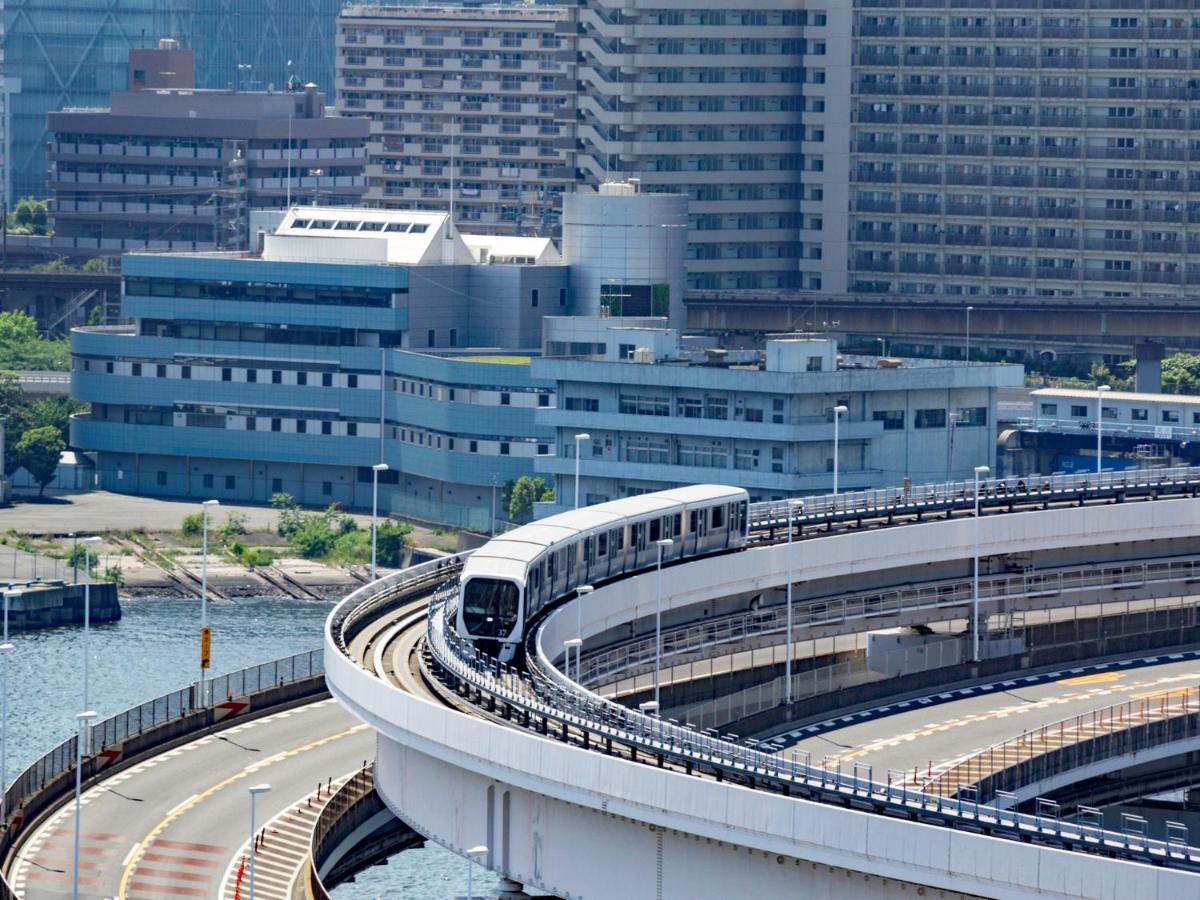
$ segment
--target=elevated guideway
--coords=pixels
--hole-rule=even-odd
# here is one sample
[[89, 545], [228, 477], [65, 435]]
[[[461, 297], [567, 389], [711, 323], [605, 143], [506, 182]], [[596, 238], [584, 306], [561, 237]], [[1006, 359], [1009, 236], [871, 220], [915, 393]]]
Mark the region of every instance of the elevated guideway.
[[[818, 896], [876, 896], [918, 885], [984, 896], [1108, 896], [1107, 884], [1135, 885], [1138, 896], [1168, 896], [1195, 887], [1188, 869], [1200, 863], [1200, 854], [1177, 842], [1084, 829], [1071, 822], [1051, 822], [994, 807], [964, 808], [963, 804], [880, 781], [861, 771], [834, 774], [629, 710], [591, 695], [561, 674], [547, 651], [577, 633], [586, 641], [652, 615], [657, 599], [652, 576], [636, 575], [597, 588], [579, 610], [569, 598], [542, 623], [529, 675], [481, 658], [453, 632], [449, 618], [455, 599], [451, 581], [431, 608], [424, 654], [414, 645], [422, 680], [440, 694], [450, 687], [473, 714], [425, 698], [386, 671], [390, 651], [375, 652], [370, 662], [351, 650], [346, 628], [393, 621], [369, 594], [350, 598], [332, 615], [326, 641], [329, 684], [336, 697], [381, 734], [375, 786], [388, 805], [416, 830], [460, 853], [480, 843], [488, 847], [487, 865], [507, 877], [567, 897], [619, 891], [634, 896], [691, 896], [752, 888], [769, 896], [803, 887]], [[984, 552], [991, 555], [1103, 546], [1134, 540], [1180, 541], [1190, 537], [1199, 505], [1194, 500], [1116, 505], [1125, 497], [1080, 496], [1056, 506], [1049, 498], [1023, 502], [997, 492], [992, 498], [1016, 513], [980, 520]], [[969, 557], [974, 524], [952, 516], [899, 529], [894, 495], [840, 519], [806, 542], [809, 577], [853, 579], [894, 568]], [[776, 544], [673, 566], [661, 602], [665, 612], [778, 586], [785, 578], [787, 545]], [[621, 872], [603, 863], [620, 856]], [[1147, 485], [1145, 499], [1165, 495]]]

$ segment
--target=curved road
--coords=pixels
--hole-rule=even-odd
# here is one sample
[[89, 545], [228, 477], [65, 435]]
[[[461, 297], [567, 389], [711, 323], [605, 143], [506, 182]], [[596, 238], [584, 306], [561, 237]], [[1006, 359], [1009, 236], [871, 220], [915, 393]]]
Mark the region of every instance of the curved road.
[[805, 728], [788, 733], [796, 739], [785, 752], [808, 751], [814, 764], [841, 765], [848, 772], [856, 763], [872, 766], [878, 781], [888, 769], [906, 772], [907, 783], [919, 782], [988, 747], [1066, 718], [1130, 700], [1140, 700], [1200, 684], [1200, 659], [1171, 659], [1165, 654], [1153, 665], [1122, 666], [1118, 662], [1059, 673], [1059, 677], [1023, 676], [991, 682], [993, 689], [969, 688], [953, 690], [951, 700], [935, 693], [936, 704], [915, 699], [879, 708], [876, 713], [835, 728], [820, 727], [820, 734], [805, 734]]
[[[319, 782], [338, 779], [375, 757], [375, 735], [332, 700], [328, 699], [244, 723], [177, 747], [95, 784], [84, 793], [82, 805], [80, 896], [95, 898], [220, 898], [223, 877], [235, 868], [249, 832], [249, 786], [266, 781], [273, 790], [258, 800], [257, 812], [259, 827], [312, 793]], [[65, 805], [27, 840], [13, 867], [13, 887], [27, 899], [70, 897], [72, 887], [73, 803]], [[257, 897], [286, 897], [286, 879], [260, 870], [256, 878]]]

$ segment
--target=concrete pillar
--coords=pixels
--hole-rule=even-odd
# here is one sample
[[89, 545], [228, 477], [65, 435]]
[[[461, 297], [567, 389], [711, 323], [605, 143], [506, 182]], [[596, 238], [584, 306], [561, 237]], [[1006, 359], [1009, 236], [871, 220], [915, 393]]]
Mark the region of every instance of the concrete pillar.
[[1134, 349], [1136, 362], [1135, 383], [1135, 390], [1140, 393], [1161, 393], [1161, 361], [1165, 354], [1165, 345], [1152, 341], [1144, 341], [1136, 344]]

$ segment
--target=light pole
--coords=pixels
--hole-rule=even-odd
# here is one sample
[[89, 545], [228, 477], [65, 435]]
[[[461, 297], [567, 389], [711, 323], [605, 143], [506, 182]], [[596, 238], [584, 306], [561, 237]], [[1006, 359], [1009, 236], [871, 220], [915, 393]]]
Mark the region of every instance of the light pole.
[[974, 471], [974, 536], [973, 579], [971, 623], [972, 643], [972, 662], [979, 662], [979, 574], [980, 534], [980, 475], [987, 475], [990, 471], [989, 466], [975, 466]]
[[657, 549], [656, 584], [655, 647], [655, 661], [654, 700], [656, 707], [660, 700], [661, 645], [661, 569], [664, 552], [673, 546], [673, 539], [662, 539], [655, 542]]
[[966, 330], [965, 353], [965, 361], [970, 362], [971, 334], [970, 319], [973, 306], [966, 306]]
[[838, 494], [839, 480], [839, 435], [840, 417], [848, 412], [848, 408], [844, 405], [839, 405], [834, 407], [834, 429], [833, 452], [833, 477], [832, 492], [835, 498]]
[[881, 337], [876, 339], [881, 346], [881, 357], [887, 357], [887, 344], [886, 339]]
[[490, 515], [490, 535], [494, 538], [496, 531], [496, 503], [497, 481], [497, 475], [493, 472], [491, 481], [492, 483], [492, 491]]
[[8, 709], [7, 696], [8, 654], [15, 649], [15, 645], [6, 641], [0, 645], [0, 828], [7, 828], [7, 811], [6, 800], [7, 778], [7, 713]]
[[292, 93], [292, 77], [291, 72], [293, 61], [288, 58], [287, 67], [288, 76], [285, 86], [285, 92], [288, 98], [288, 125], [287, 148], [286, 185], [286, 197], [285, 210], [290, 210], [291, 204], [292, 151], [292, 127], [295, 99]]
[[580, 505], [580, 452], [582, 442], [591, 440], [590, 434], [586, 433], [579, 433], [574, 436], [575, 446], [575, 471], [574, 494], [574, 508], [578, 509]]
[[370, 576], [372, 581], [376, 580], [377, 562], [377, 518], [378, 484], [379, 473], [390, 469], [387, 463], [379, 463], [372, 466], [373, 490], [371, 535], [371, 569]]
[[197, 685], [197, 698], [201, 707], [205, 705], [204, 687], [206, 672], [211, 667], [211, 631], [207, 622], [207, 603], [208, 593], [207, 586], [208, 564], [208, 522], [210, 509], [219, 505], [219, 501], [214, 498], [202, 502], [202, 567], [201, 608], [201, 637], [200, 670]]
[[248, 788], [250, 799], [250, 861], [249, 884], [249, 900], [254, 900], [255, 891], [256, 831], [256, 799], [258, 795], [268, 793], [271, 789], [271, 785], [262, 783]]
[[80, 834], [81, 818], [81, 793], [84, 734], [91, 719], [96, 718], [97, 712], [88, 710], [77, 714], [77, 735], [74, 810], [73, 886], [72, 895], [73, 900], [78, 900], [79, 894]]
[[951, 480], [951, 476], [953, 465], [953, 456], [955, 429], [960, 417], [958, 412], [952, 411], [948, 413], [949, 431], [947, 444], [946, 467], [946, 480], [948, 484]]
[[786, 639], [787, 643], [786, 662], [786, 686], [785, 693], [786, 703], [790, 705], [792, 701], [793, 638], [793, 592], [792, 559], [793, 517], [794, 500], [787, 499], [787, 521], [786, 566], [787, 583], [786, 588]]
[[467, 900], [473, 900], [473, 870], [474, 862], [476, 857], [483, 857], [487, 855], [488, 849], [487, 845], [478, 845], [471, 848], [466, 851], [467, 861]]
[[1112, 389], [1109, 385], [1099, 385], [1097, 388], [1097, 418], [1096, 422], [1097, 438], [1097, 454], [1096, 473], [1099, 478], [1102, 474], [1102, 430], [1103, 408], [1102, 406], [1104, 394]]
[[91, 548], [101, 543], [101, 539], [97, 536], [86, 537], [82, 542], [85, 550], [85, 571], [84, 612], [84, 630], [83, 634], [82, 665], [83, 684], [82, 695], [84, 709], [88, 709], [89, 687], [89, 663], [90, 623], [90, 593], [91, 575], [90, 570]]
[[78, 542], [77, 533], [70, 533], [73, 540], [72, 556], [71, 556], [73, 572], [72, 584], [78, 584], [78, 560], [75, 552]]

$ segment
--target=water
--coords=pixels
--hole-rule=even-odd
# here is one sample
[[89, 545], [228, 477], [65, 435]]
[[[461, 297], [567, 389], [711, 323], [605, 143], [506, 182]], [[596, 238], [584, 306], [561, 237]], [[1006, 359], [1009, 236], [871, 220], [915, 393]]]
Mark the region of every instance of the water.
[[[101, 719], [192, 682], [198, 672], [199, 612], [198, 600], [141, 598], [122, 600], [123, 617], [120, 622], [93, 626], [90, 636], [90, 683], [88, 706], [97, 711]], [[82, 710], [82, 627], [67, 627], [11, 634], [16, 649], [9, 658], [9, 778], [73, 733], [76, 713]], [[213, 632], [213, 666], [218, 674], [317, 648], [321, 644], [324, 622], [333, 604], [276, 599], [209, 604], [208, 613]], [[355, 883], [336, 890], [338, 900], [348, 898], [403, 897], [407, 900], [442, 900], [466, 894], [465, 861], [437, 847], [400, 853], [390, 864], [367, 871]], [[474, 894], [483, 895], [498, 883], [486, 870], [475, 868]]]

